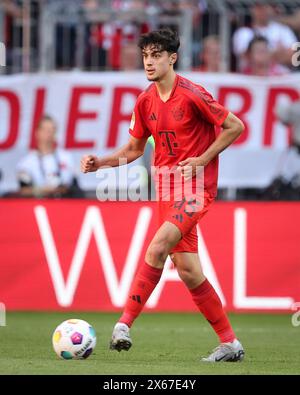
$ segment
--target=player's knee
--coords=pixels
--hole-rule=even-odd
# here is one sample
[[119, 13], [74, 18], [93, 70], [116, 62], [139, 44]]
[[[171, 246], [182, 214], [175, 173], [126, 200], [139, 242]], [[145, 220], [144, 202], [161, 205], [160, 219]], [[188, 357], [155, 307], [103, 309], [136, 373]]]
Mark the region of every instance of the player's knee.
[[177, 267], [178, 274], [181, 279], [186, 285], [189, 288], [193, 288], [197, 286], [199, 282], [199, 274], [197, 273], [195, 273], [195, 271], [188, 267], [184, 267], [184, 268]]
[[151, 245], [150, 245], [146, 253], [146, 258], [145, 256], [146, 262], [156, 266], [160, 266], [164, 264], [165, 261], [168, 254], [168, 252], [164, 244], [165, 243], [155, 243]]
[[180, 268], [178, 267], [177, 269], [179, 276], [185, 283], [190, 281], [192, 279], [193, 275], [192, 271], [188, 268]]

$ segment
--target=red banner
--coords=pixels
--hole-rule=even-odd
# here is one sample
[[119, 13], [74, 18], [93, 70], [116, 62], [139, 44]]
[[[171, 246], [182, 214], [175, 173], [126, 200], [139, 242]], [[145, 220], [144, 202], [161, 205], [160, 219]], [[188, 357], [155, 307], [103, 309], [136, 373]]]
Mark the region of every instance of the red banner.
[[[1, 250], [0, 273], [0, 300], [8, 310], [88, 310], [111, 311], [120, 310], [124, 304], [137, 266], [143, 261], [146, 249], [156, 229], [155, 202], [109, 202], [103, 203], [96, 201], [45, 201], [1, 200], [0, 205], [0, 240]], [[199, 253], [205, 274], [214, 285], [228, 311], [289, 311], [294, 302], [300, 301], [300, 203], [228, 203], [216, 202], [199, 225]], [[146, 311], [197, 311], [188, 293], [168, 258], [162, 279], [148, 302]]]
[[[129, 136], [128, 131], [134, 105], [138, 96], [149, 84], [144, 71], [131, 72], [102, 72], [97, 73], [85, 72], [63, 72], [13, 75], [9, 76], [0, 76], [0, 117], [1, 121], [0, 136], [1, 167], [2, 175], [0, 190], [4, 192], [18, 189], [15, 164], [35, 146], [35, 129], [39, 119], [45, 113], [52, 115], [57, 123], [57, 135], [59, 147], [68, 150], [74, 158], [74, 166], [78, 169], [81, 157], [86, 154], [92, 154], [103, 156], [126, 143]], [[246, 131], [221, 155], [219, 186], [239, 188], [256, 187], [267, 187], [275, 176], [282, 163], [282, 155], [289, 143], [289, 128], [277, 118], [278, 108], [300, 99], [299, 78], [298, 73], [292, 73], [281, 78], [275, 77], [265, 78], [235, 74], [189, 72], [182, 75], [205, 87], [219, 102], [243, 120]], [[97, 177], [90, 175], [78, 174], [79, 185], [86, 190], [95, 190], [98, 183]], [[141, 157], [136, 164], [143, 163]]]

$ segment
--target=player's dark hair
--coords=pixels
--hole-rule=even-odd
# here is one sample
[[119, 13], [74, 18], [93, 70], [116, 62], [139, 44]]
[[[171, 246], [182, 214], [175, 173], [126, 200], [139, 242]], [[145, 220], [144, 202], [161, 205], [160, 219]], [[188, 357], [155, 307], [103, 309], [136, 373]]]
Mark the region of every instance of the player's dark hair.
[[158, 51], [166, 51], [169, 53], [177, 53], [178, 49], [180, 45], [180, 41], [177, 32], [172, 30], [168, 28], [157, 30], [141, 35], [138, 43], [138, 47], [142, 49], [142, 50], [149, 46], [153, 46], [157, 48]]

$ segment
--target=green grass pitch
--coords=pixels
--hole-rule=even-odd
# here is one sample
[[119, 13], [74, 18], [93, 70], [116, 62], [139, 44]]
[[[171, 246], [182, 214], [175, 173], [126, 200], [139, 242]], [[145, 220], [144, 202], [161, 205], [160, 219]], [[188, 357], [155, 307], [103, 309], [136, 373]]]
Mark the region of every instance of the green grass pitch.
[[[131, 330], [133, 345], [130, 351], [121, 353], [107, 350], [112, 328], [119, 314], [107, 313], [54, 313], [10, 312], [6, 316], [7, 327], [0, 327], [0, 374], [70, 374], [125, 375], [135, 374], [150, 375], [161, 374], [170, 375], [191, 374], [195, 375], [210, 374], [244, 374], [300, 374], [300, 327], [292, 327], [291, 315], [231, 314], [230, 319], [246, 351], [245, 360], [241, 363], [229, 363], [209, 364], [200, 362], [200, 357], [206, 355], [218, 344], [216, 335], [200, 314], [174, 313], [145, 313], [140, 316]], [[52, 333], [58, 324], [68, 318], [80, 318], [88, 321], [95, 328], [97, 335], [97, 346], [93, 354], [86, 360], [59, 360], [52, 349]]]

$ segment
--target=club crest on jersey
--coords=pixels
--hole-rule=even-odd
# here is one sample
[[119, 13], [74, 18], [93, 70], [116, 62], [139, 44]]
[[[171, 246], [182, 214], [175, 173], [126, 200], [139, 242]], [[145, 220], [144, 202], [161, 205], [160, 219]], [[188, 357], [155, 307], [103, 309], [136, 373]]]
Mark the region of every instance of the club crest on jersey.
[[173, 108], [171, 112], [172, 112], [173, 116], [176, 121], [181, 121], [184, 115], [184, 110], [180, 107], [177, 107]]

